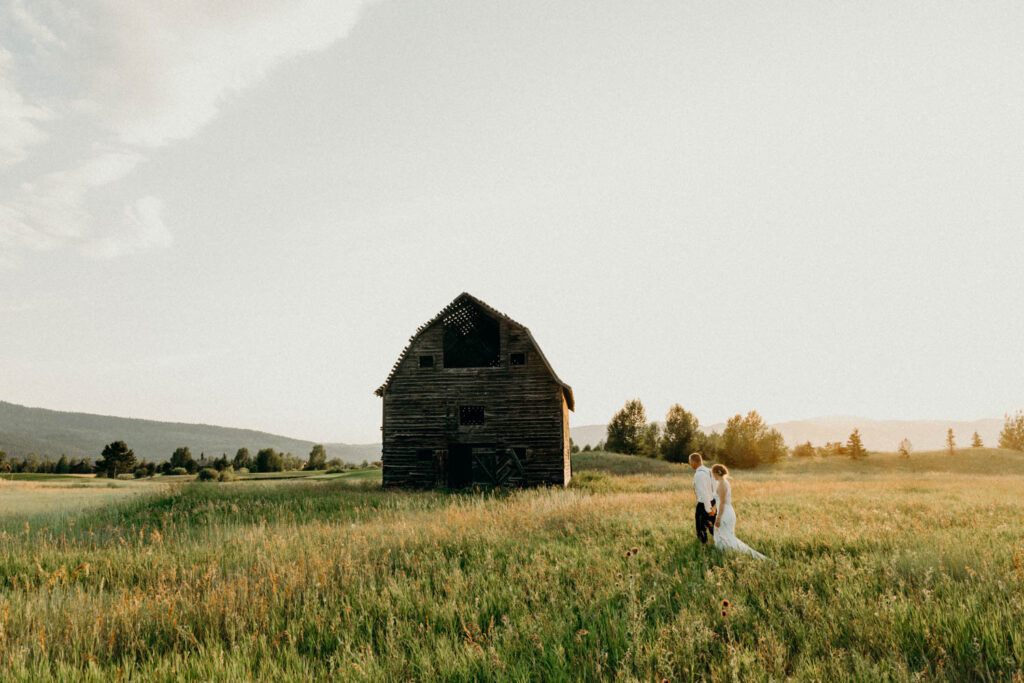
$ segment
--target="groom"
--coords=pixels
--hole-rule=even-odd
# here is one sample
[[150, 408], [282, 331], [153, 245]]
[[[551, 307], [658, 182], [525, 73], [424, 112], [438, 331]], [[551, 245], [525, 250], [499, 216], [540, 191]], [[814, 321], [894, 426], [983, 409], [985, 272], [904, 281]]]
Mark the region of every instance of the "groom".
[[695, 471], [693, 484], [697, 500], [695, 515], [695, 523], [697, 536], [702, 545], [706, 544], [709, 531], [713, 536], [716, 512], [714, 496], [714, 480], [710, 469], [703, 465], [702, 456], [698, 453], [692, 453], [689, 457], [689, 464]]

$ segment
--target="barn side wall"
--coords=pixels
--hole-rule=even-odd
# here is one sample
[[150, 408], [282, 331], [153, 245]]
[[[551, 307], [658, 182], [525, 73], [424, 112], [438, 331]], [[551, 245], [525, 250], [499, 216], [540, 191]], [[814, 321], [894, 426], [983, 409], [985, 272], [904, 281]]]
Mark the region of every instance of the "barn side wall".
[[[553, 378], [525, 330], [517, 324], [500, 320], [501, 365], [493, 368], [445, 368], [443, 362], [444, 327], [439, 321], [420, 333], [404, 356], [383, 396], [382, 453], [384, 486], [447, 486], [445, 472], [447, 451], [452, 444], [485, 447], [526, 449], [525, 476], [514, 483], [529, 485], [552, 484], [565, 486], [570, 478], [568, 426], [568, 410], [561, 386]], [[484, 406], [484, 425], [459, 426], [459, 406]], [[510, 354], [526, 354], [526, 365], [511, 366]], [[434, 367], [420, 367], [420, 356], [433, 356]], [[432, 457], [424, 458], [424, 451], [431, 451]]]

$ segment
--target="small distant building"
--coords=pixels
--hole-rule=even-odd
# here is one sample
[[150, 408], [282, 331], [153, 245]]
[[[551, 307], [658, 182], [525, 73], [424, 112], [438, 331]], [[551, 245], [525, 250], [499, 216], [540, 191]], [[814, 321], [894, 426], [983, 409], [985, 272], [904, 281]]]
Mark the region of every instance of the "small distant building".
[[568, 411], [575, 409], [572, 388], [559, 379], [527, 328], [465, 292], [418, 329], [375, 394], [383, 398], [382, 463], [384, 486], [444, 487], [459, 488], [478, 484], [504, 486], [568, 485], [571, 475]]

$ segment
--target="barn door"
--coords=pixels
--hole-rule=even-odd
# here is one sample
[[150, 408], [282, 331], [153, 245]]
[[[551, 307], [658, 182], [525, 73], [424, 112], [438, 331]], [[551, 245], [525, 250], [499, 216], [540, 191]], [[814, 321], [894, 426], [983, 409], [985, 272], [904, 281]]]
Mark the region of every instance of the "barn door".
[[447, 485], [451, 488], [463, 488], [472, 484], [474, 479], [474, 450], [471, 446], [460, 444], [450, 444], [448, 449], [447, 466]]
[[487, 485], [508, 487], [519, 484], [524, 480], [525, 472], [522, 462], [513, 449], [501, 447], [473, 448], [473, 466], [474, 482]]

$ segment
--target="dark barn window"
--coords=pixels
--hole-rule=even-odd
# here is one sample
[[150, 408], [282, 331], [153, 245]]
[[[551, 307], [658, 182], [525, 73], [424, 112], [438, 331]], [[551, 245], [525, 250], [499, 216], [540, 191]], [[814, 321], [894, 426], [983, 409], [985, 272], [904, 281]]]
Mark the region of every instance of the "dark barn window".
[[421, 355], [419, 358], [419, 367], [424, 368], [430, 368], [434, 367], [434, 360], [433, 356], [429, 355]]
[[422, 464], [433, 464], [433, 451], [430, 449], [417, 449], [416, 454], [418, 462]]
[[500, 366], [500, 327], [498, 321], [491, 317], [470, 301], [463, 301], [444, 316], [444, 366], [448, 368], [495, 367]]
[[459, 411], [459, 415], [460, 425], [464, 426], [471, 425], [484, 425], [484, 406], [460, 406]]
[[511, 353], [510, 356], [510, 365], [515, 366], [520, 366], [526, 364], [526, 357], [525, 353]]

